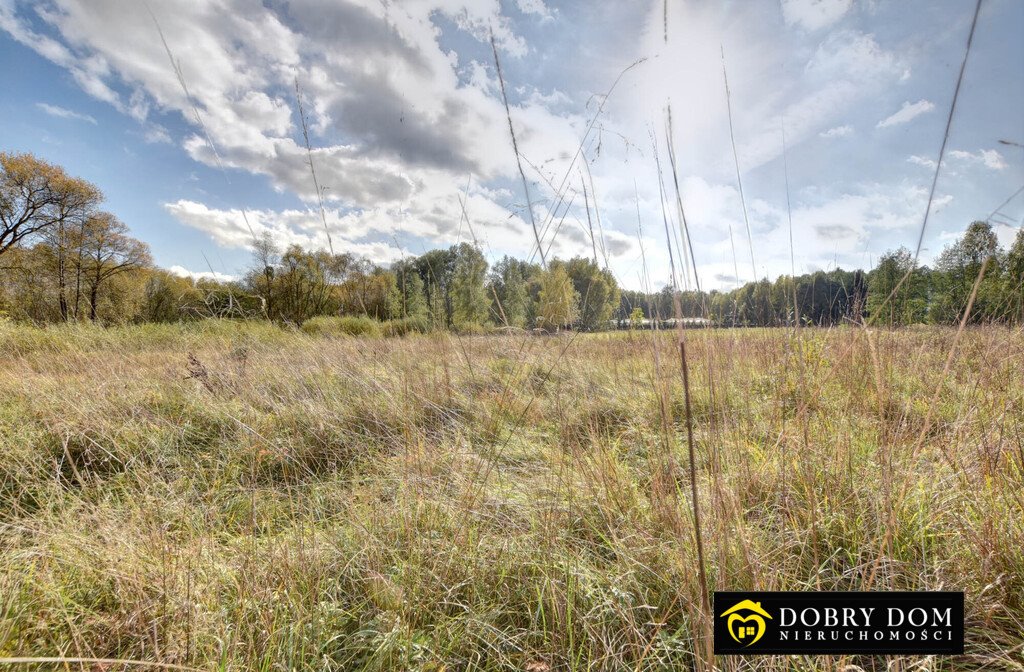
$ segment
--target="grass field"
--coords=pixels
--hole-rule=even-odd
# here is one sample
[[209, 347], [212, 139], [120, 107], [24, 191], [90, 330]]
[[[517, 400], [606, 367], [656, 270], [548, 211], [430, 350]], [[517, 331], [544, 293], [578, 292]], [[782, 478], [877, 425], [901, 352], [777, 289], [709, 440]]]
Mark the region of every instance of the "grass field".
[[[708, 666], [677, 334], [625, 333], [547, 337], [430, 335], [383, 339], [315, 337], [266, 325], [210, 322], [188, 326], [42, 329], [0, 324], [0, 655], [153, 660], [206, 670], [675, 670]], [[719, 669], [1024, 669], [1024, 342], [1018, 329], [968, 328], [953, 350], [956, 330], [687, 330], [699, 504], [709, 589], [964, 589], [967, 595], [968, 655], [959, 659], [717, 658]], [[35, 669], [122, 669], [121, 664], [66, 664]]]

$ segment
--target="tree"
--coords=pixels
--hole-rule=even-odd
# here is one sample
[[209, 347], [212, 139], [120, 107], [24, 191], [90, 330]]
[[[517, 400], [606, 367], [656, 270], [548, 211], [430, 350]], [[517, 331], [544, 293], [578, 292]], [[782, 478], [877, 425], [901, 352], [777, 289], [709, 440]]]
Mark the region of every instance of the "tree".
[[876, 323], [898, 326], [924, 321], [927, 309], [927, 298], [925, 276], [921, 269], [916, 268], [913, 256], [907, 248], [901, 247], [882, 256], [878, 265], [868, 276], [868, 293], [867, 304], [868, 312]]
[[181, 320], [184, 315], [185, 307], [194, 303], [198, 298], [196, 289], [191, 279], [176, 276], [162, 270], [154, 270], [146, 280], [143, 291], [143, 295], [138, 317], [143, 322], [169, 323]]
[[16, 319], [39, 323], [52, 322], [60, 319], [60, 315], [53, 301], [52, 288], [52, 272], [49, 260], [39, 247], [30, 248], [18, 246], [9, 250], [4, 258], [6, 266], [0, 275], [0, 311]]
[[579, 310], [579, 297], [565, 268], [565, 264], [559, 261], [553, 261], [549, 265], [547, 270], [542, 272], [539, 279], [538, 313], [536, 323], [536, 327], [549, 331], [556, 331], [568, 327], [578, 318]]
[[290, 245], [282, 255], [279, 267], [275, 273], [273, 285], [273, 294], [275, 298], [275, 312], [270, 315], [279, 319], [299, 324], [312, 317], [331, 312], [332, 291], [331, 278], [334, 260], [329, 253], [321, 251], [313, 252], [306, 251], [297, 245]]
[[280, 262], [280, 251], [269, 231], [264, 231], [262, 236], [254, 241], [253, 252], [254, 267], [249, 273], [249, 283], [255, 293], [262, 301], [264, 316], [268, 318], [275, 314], [276, 306], [274, 302], [274, 283], [276, 268]]
[[418, 320], [426, 319], [428, 313], [426, 297], [424, 291], [424, 284], [412, 261], [402, 260], [392, 265], [392, 272], [395, 276], [400, 299], [398, 316], [402, 318], [409, 318]]
[[101, 288], [114, 276], [136, 270], [151, 265], [151, 258], [146, 244], [129, 236], [127, 227], [110, 213], [99, 213], [87, 219], [83, 227], [82, 252], [82, 276], [88, 288], [89, 298], [89, 319], [94, 322], [97, 318]]
[[487, 319], [490, 303], [486, 293], [485, 280], [487, 269], [487, 262], [477, 248], [465, 243], [462, 243], [450, 249], [454, 258], [451, 284], [452, 304], [451, 323], [457, 328], [484, 324]]
[[566, 262], [566, 269], [580, 302], [577, 321], [578, 328], [585, 331], [594, 331], [606, 328], [614, 310], [621, 300], [618, 285], [611, 273], [590, 259], [578, 257]]
[[750, 326], [772, 326], [776, 320], [776, 310], [772, 303], [771, 284], [766, 278], [762, 280], [744, 285], [741, 289], [739, 301], [739, 314], [744, 323]]
[[451, 283], [454, 267], [454, 256], [451, 251], [438, 249], [429, 251], [415, 260], [414, 265], [422, 280], [429, 318], [434, 328], [443, 329], [450, 327], [452, 323]]
[[967, 304], [974, 285], [986, 260], [990, 260], [977, 294], [970, 319], [975, 322], [994, 318], [1001, 309], [1001, 283], [999, 264], [1001, 253], [997, 238], [989, 223], [976, 220], [970, 224], [963, 237], [943, 250], [936, 261], [936, 288], [937, 292], [932, 320], [942, 322], [954, 322], [959, 320]]
[[632, 330], [636, 330], [643, 327], [644, 314], [641, 308], [637, 306], [629, 313], [629, 328]]
[[46, 162], [30, 154], [11, 154], [0, 152], [0, 255], [24, 240], [58, 225], [65, 226], [74, 222], [81, 223], [92, 210], [102, 201], [102, 195], [96, 187], [86, 181], [68, 176], [61, 167]]
[[1014, 241], [1007, 255], [1006, 262], [1006, 273], [1004, 293], [1007, 306], [1007, 316], [1010, 320], [1020, 324], [1024, 323], [1024, 226], [1018, 230]]
[[381, 320], [401, 317], [402, 300], [395, 274], [382, 268], [372, 265], [369, 261], [361, 260], [354, 264], [345, 281], [339, 286], [339, 308], [342, 313], [368, 316]]
[[489, 283], [492, 302], [491, 317], [498, 324], [520, 328], [526, 325], [528, 317], [530, 298], [528, 287], [528, 279], [540, 271], [540, 267], [505, 255], [493, 268]]
[[645, 294], [641, 292], [633, 290], [621, 290], [619, 305], [615, 312], [615, 317], [619, 324], [619, 328], [632, 319], [632, 315], [635, 310], [640, 310], [641, 318], [648, 317], [645, 310], [649, 303], [649, 297]]

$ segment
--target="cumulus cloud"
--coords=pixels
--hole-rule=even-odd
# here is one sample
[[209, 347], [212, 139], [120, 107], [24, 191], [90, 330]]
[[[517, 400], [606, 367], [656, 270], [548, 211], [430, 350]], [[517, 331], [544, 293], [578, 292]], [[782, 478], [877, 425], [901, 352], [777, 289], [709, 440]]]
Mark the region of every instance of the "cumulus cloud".
[[876, 123], [878, 128], [883, 128], [908, 123], [922, 114], [926, 113], [934, 109], [934, 104], [927, 100], [922, 99], [914, 103], [904, 102], [900, 110]]
[[[724, 50], [732, 99], [733, 124], [742, 171], [753, 170], [782, 156], [780, 129], [784, 121], [787, 141], [791, 147], [830, 128], [844, 126], [854, 105], [897, 83], [908, 66], [901, 54], [879, 43], [874, 34], [838, 27], [804, 45], [798, 54], [778, 38], [777, 7], [751, 3], [747, 12], [726, 12], [717, 3], [669, 3], [669, 41], [664, 40], [662, 5], [656, 2], [636, 53], [651, 56], [627, 83], [628, 93], [612, 105], [633, 138], [646, 140], [653, 122], [655, 130], [664, 125], [666, 101], [672, 101], [675, 143], [686, 148], [687, 165], [700, 165], [705, 175], [723, 178], [733, 171], [722, 64]], [[802, 59], [803, 69], [792, 67], [796, 58]]]
[[[844, 267], [866, 267], [870, 254], [911, 242], [921, 222], [928, 196], [927, 188], [909, 181], [894, 183], [861, 182], [842, 188], [807, 188], [793, 194], [792, 213], [793, 228], [799, 238], [794, 250], [798, 273], [811, 272], [824, 258]], [[751, 281], [750, 254], [745, 234], [738, 193], [735, 187], [711, 184], [699, 178], [687, 178], [684, 193], [690, 227], [700, 235], [695, 237], [696, 254], [704, 281], [709, 279], [720, 288], [733, 287], [737, 273], [741, 282]], [[749, 208], [755, 243], [754, 254], [758, 277], [791, 272], [788, 214], [784, 207], [755, 200]], [[933, 200], [932, 213], [936, 212], [953, 202], [952, 194], [940, 194]]]
[[[430, 246], [446, 246], [462, 241], [476, 243], [496, 257], [508, 250], [517, 250], [521, 256], [531, 249], [526, 241], [533, 241], [532, 229], [523, 218], [526, 213], [510, 212], [509, 206], [516, 198], [509, 192], [472, 183], [463, 194], [451, 194], [448, 175], [441, 171], [424, 172], [416, 192], [403, 202], [384, 203], [372, 208], [326, 208], [324, 214], [334, 247], [382, 262], [392, 261], [409, 252], [420, 254], [425, 250], [405, 250], [403, 240], [423, 240]], [[203, 232], [222, 247], [249, 248], [254, 238], [268, 233], [282, 246], [297, 244], [309, 249], [328, 249], [327, 235], [320, 212], [316, 208], [275, 210], [263, 209], [250, 210], [214, 208], [187, 198], [163, 205], [179, 222]], [[593, 245], [576, 215], [569, 215], [542, 232], [545, 251], [558, 256], [590, 255]], [[633, 248], [633, 241], [616, 231], [605, 231], [604, 245], [611, 258], [627, 255]], [[543, 221], [542, 208], [538, 208], [537, 221]]]
[[[250, 248], [255, 238], [260, 238], [267, 234], [280, 246], [299, 245], [307, 249], [328, 249], [327, 235], [320, 214], [311, 210], [287, 210], [281, 211], [263, 210], [215, 209], [200, 203], [183, 199], [164, 206], [179, 222], [203, 232], [225, 248]], [[357, 216], [346, 217], [334, 210], [328, 213], [328, 225], [332, 232], [333, 243], [340, 249], [381, 262], [388, 262], [400, 257], [401, 252], [386, 242], [369, 243], [353, 241], [368, 232], [368, 221]]]
[[234, 275], [213, 271], [191, 271], [180, 265], [172, 265], [167, 270], [171, 273], [179, 277], [190, 278], [194, 280], [210, 279], [220, 282], [229, 282], [239, 279]]
[[146, 143], [153, 144], [171, 144], [173, 141], [167, 129], [157, 124], [148, 124], [143, 132], [143, 138]]
[[545, 4], [544, 0], [515, 0], [517, 8], [523, 13], [537, 16], [541, 19], [545, 21], [553, 20], [554, 15], [551, 9]]
[[924, 167], [934, 171], [937, 165], [935, 160], [917, 155], [912, 155], [906, 160], [910, 163]]
[[987, 168], [994, 170], [1002, 170], [1007, 168], [1007, 164], [1001, 154], [996, 150], [980, 150], [975, 153], [962, 150], [953, 150], [949, 152], [951, 157], [969, 164], [980, 164]]
[[852, 134], [854, 131], [853, 127], [849, 125], [843, 125], [830, 128], [825, 131], [820, 132], [819, 136], [823, 138], [827, 138], [844, 137]]
[[[974, 166], [986, 168], [990, 170], [1001, 171], [1009, 167], [1004, 158], [996, 149], [989, 150], [979, 149], [976, 153], [964, 150], [952, 150], [947, 153], [948, 158], [942, 162], [945, 169], [948, 163], [952, 166], [961, 168]], [[912, 155], [906, 160], [910, 163], [921, 166], [930, 170], [934, 170], [936, 166], [936, 161], [930, 158], [917, 155]], [[956, 171], [950, 171], [949, 175], [957, 175]]]
[[797, 25], [809, 31], [817, 30], [831, 25], [839, 20], [848, 12], [852, 5], [852, 0], [782, 0], [782, 7], [783, 15], [787, 25]]
[[[154, 112], [178, 114], [193, 128], [179, 139], [190, 158], [208, 165], [265, 176], [277, 191], [296, 195], [312, 207], [322, 195], [333, 212], [345, 212], [344, 222], [357, 221], [382, 239], [409, 232], [439, 243], [456, 237], [462, 214], [457, 196], [468, 175], [482, 182], [514, 177], [515, 164], [494, 68], [489, 60], [460, 63], [458, 55], [441, 47], [441, 20], [477, 42], [487, 55], [491, 31], [504, 58], [517, 59], [528, 53], [525, 41], [516, 35], [498, 0], [428, 0], [406, 3], [380, 3], [361, 0], [305, 0], [284, 5], [248, 0], [205, 2], [174, 0], [153, 6], [154, 17], [143, 4], [110, 0], [55, 0], [35, 8], [0, 2], [0, 27], [51, 61], [69, 70], [85, 91], [139, 121], [146, 142], [173, 142], [167, 129], [153, 120]], [[521, 150], [526, 156], [556, 160], [551, 169], [562, 171], [575, 151], [584, 118], [568, 110], [564, 93], [523, 88], [511, 111]], [[483, 219], [480, 229], [521, 249], [520, 221], [489, 193], [479, 188], [467, 202]], [[174, 214], [191, 225], [201, 225], [222, 245], [240, 244], [234, 217], [178, 207]], [[274, 217], [282, 241], [319, 244], [296, 217]], [[546, 21], [555, 16], [541, 0], [520, 0], [521, 11]], [[312, 149], [307, 150], [296, 108], [296, 83], [300, 86]], [[162, 33], [191, 95], [185, 95], [161, 39]], [[312, 160], [322, 192], [318, 194], [309, 169]]]
[[96, 119], [89, 115], [77, 112], [58, 106], [45, 103], [37, 103], [36, 106], [50, 116], [66, 119], [78, 120], [87, 122], [96, 125], [97, 123]]

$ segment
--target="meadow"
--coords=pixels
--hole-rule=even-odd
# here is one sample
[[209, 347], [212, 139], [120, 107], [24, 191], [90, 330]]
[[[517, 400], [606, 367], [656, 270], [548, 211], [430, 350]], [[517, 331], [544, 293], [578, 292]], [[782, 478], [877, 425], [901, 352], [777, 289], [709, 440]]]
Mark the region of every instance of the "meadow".
[[[0, 659], [29, 655], [62, 659], [17, 669], [115, 670], [135, 659], [200, 670], [652, 670], [707, 669], [879, 670], [1024, 669], [1024, 342], [1018, 327], [874, 329], [722, 329], [685, 331], [691, 402], [686, 412], [677, 332], [467, 336], [445, 333], [379, 338], [313, 335], [268, 324], [209, 320], [190, 324], [103, 328], [75, 325], [41, 328], [0, 322]], [[967, 655], [952, 658], [709, 658], [687, 446], [687, 417], [693, 424], [695, 482], [708, 590], [965, 590], [967, 603]]]

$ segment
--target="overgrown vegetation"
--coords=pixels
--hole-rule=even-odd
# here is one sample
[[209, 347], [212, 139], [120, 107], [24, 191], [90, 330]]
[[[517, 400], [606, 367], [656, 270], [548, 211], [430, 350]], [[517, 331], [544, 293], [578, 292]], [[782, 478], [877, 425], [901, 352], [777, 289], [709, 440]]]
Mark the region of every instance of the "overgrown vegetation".
[[[156, 660], [207, 670], [663, 670], [701, 667], [700, 593], [687, 474], [680, 370], [672, 336], [655, 332], [471, 338], [439, 333], [402, 339], [327, 338], [261, 323], [209, 320], [188, 324], [114, 328], [0, 326], [0, 654]], [[898, 661], [841, 658], [757, 659], [759, 669], [1019, 669], [1024, 638], [1024, 388], [1019, 384], [1024, 352], [1018, 329], [968, 328], [958, 341], [953, 329], [705, 330], [688, 334], [698, 490], [710, 586], [775, 590], [964, 589], [967, 597], [967, 656]], [[352, 331], [333, 319], [314, 321], [315, 332]], [[754, 665], [750, 662], [718, 660], [730, 670]]]

